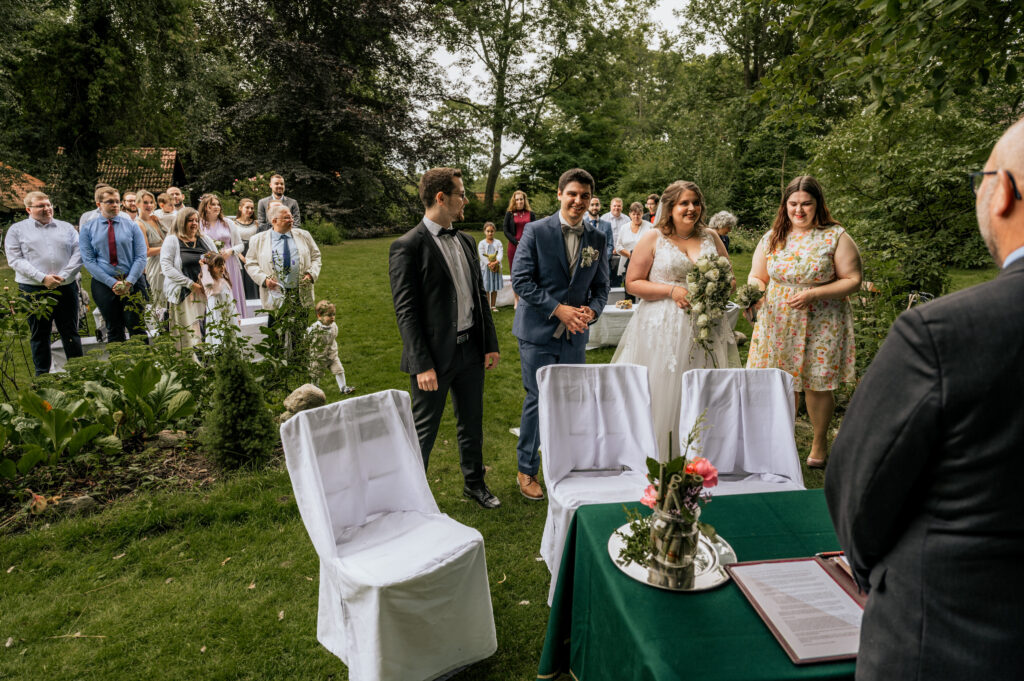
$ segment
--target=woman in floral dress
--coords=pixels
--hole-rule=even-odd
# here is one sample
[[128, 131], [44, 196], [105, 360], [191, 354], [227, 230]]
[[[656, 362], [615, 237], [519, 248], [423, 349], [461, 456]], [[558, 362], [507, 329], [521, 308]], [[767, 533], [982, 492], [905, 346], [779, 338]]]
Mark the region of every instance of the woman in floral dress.
[[799, 176], [786, 187], [773, 227], [759, 242], [754, 254], [748, 282], [767, 292], [756, 307], [757, 315], [748, 356], [747, 368], [779, 368], [794, 376], [796, 394], [804, 393], [813, 431], [813, 443], [806, 463], [811, 468], [823, 468], [828, 450], [828, 430], [835, 405], [833, 392], [841, 382], [853, 382], [855, 378], [855, 355], [853, 321], [848, 296], [860, 289], [861, 281], [861, 264], [859, 252], [853, 240], [829, 214], [820, 184], [811, 176]]

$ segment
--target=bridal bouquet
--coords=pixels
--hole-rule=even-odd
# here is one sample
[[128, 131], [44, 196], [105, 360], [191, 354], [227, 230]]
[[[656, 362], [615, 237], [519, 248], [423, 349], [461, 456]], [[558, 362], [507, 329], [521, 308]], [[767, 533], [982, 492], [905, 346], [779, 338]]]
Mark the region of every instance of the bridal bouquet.
[[[671, 588], [691, 588], [694, 575], [694, 559], [701, 530], [708, 534], [714, 534], [713, 528], [699, 523], [700, 505], [706, 501], [703, 491], [718, 484], [718, 471], [706, 458], [698, 456], [688, 457], [692, 450], [695, 455], [700, 452], [699, 439], [706, 422], [703, 413], [689, 431], [681, 456], [663, 464], [652, 458], [647, 459], [649, 485], [640, 501], [654, 511], [650, 516], [644, 517], [635, 511], [626, 513], [630, 523], [630, 535], [618, 534], [626, 541], [618, 557], [627, 564], [633, 561], [649, 569], [648, 583]], [[671, 435], [669, 445], [671, 452]]]
[[692, 319], [694, 343], [701, 346], [717, 369], [717, 361], [713, 352], [713, 345], [710, 328], [724, 316], [734, 278], [730, 261], [725, 256], [701, 256], [694, 264], [694, 268], [687, 276], [686, 281], [691, 305], [688, 311]]

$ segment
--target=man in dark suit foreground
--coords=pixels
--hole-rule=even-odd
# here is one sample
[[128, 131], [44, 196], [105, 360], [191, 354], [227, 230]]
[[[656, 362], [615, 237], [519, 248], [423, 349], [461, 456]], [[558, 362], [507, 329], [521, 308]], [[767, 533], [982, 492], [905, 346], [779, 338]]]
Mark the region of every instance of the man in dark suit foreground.
[[831, 455], [825, 489], [836, 530], [860, 585], [871, 593], [864, 613], [856, 679], [1012, 679], [1024, 674], [1024, 493], [1024, 399], [1024, 204], [1019, 187], [1024, 175], [1024, 119], [1010, 128], [996, 145], [982, 172], [973, 174], [979, 231], [1001, 271], [996, 279], [912, 309], [899, 316], [852, 400]]
[[485, 485], [482, 459], [484, 370], [496, 367], [499, 359], [497, 338], [483, 284], [476, 247], [471, 238], [450, 227], [467, 204], [460, 170], [452, 168], [435, 168], [427, 171], [420, 180], [419, 193], [426, 210], [423, 221], [390, 245], [389, 274], [398, 325], [403, 343], [401, 370], [410, 374], [413, 414], [425, 469], [435, 440], [449, 389], [456, 418], [461, 470], [465, 481], [464, 493], [488, 510], [501, 504]]

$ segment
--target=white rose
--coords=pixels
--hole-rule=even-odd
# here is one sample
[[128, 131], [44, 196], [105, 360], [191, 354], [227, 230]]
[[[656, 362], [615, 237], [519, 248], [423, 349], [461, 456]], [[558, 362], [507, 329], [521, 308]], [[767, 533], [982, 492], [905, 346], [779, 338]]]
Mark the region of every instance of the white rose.
[[724, 268], [728, 266], [729, 265], [729, 261], [726, 257], [722, 256], [720, 256], [717, 260], [717, 265], [722, 268]]
[[697, 314], [703, 313], [704, 308], [704, 304], [700, 302], [695, 302], [692, 306], [692, 311]]
[[710, 282], [706, 285], [705, 292], [705, 293], [709, 295], [713, 293], [716, 289], [716, 285], [714, 282]]
[[695, 274], [693, 273], [689, 273], [686, 278], [686, 282], [691, 285], [695, 284], [697, 282], [697, 278]]
[[709, 317], [705, 314], [700, 314], [697, 319], [696, 323], [698, 327], [704, 327], [708, 326], [709, 322]]
[[711, 268], [711, 264], [705, 259], [701, 257], [696, 264], [698, 269], [701, 273], [705, 273]]
[[707, 339], [709, 336], [709, 329], [707, 328], [701, 328], [699, 332], [699, 337], [702, 341], [703, 340]]
[[706, 278], [711, 281], [718, 281], [720, 276], [719, 270], [713, 268], [708, 270], [705, 274]]
[[723, 312], [719, 309], [714, 309], [710, 311], [711, 318], [714, 320], [717, 320], [721, 318], [723, 314]]

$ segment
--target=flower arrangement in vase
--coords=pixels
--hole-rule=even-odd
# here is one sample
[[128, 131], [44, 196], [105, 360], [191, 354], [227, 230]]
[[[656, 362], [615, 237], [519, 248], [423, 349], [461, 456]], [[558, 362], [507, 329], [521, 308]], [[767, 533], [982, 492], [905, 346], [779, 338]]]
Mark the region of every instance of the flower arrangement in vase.
[[[648, 568], [648, 584], [682, 591], [693, 587], [695, 572], [694, 558], [696, 554], [701, 532], [713, 535], [714, 529], [699, 522], [701, 506], [708, 498], [705, 490], [717, 485], [718, 470], [705, 458], [695, 455], [700, 452], [699, 440], [706, 421], [703, 413], [688, 433], [680, 456], [667, 462], [660, 462], [652, 458], [647, 459], [649, 485], [640, 501], [653, 510], [647, 517], [636, 511], [628, 511], [630, 535], [618, 534], [626, 541], [618, 557], [625, 563], [635, 562]], [[671, 453], [671, 435], [668, 449]], [[688, 458], [692, 451], [695, 456]]]

